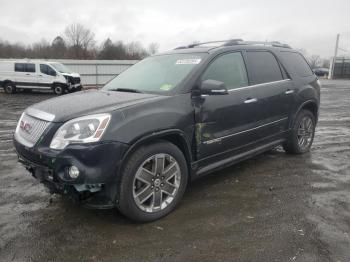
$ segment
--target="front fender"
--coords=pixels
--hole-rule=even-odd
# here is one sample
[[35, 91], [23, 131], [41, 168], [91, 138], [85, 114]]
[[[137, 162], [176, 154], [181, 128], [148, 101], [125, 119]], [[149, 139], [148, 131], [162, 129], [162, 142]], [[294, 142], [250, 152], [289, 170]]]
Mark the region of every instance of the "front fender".
[[[106, 139], [117, 141], [127, 144], [132, 145], [138, 140], [146, 136], [167, 130], [179, 130], [185, 136], [187, 141], [191, 140], [193, 134], [194, 120], [194, 110], [190, 94], [183, 94], [181, 95], [173, 96], [158, 100], [139, 104], [124, 108], [119, 111], [120, 115], [119, 120], [114, 121], [109, 127], [108, 131], [105, 135]], [[113, 113], [113, 118], [117, 114]]]

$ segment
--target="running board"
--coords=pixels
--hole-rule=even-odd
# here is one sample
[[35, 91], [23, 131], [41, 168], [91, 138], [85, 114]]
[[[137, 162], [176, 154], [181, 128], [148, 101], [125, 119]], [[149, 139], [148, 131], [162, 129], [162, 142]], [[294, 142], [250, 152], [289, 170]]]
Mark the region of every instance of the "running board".
[[280, 139], [273, 142], [264, 145], [253, 149], [231, 157], [224, 159], [212, 164], [206, 166], [200, 169], [196, 172], [196, 177], [204, 175], [209, 173], [215, 171], [222, 169], [235, 164], [239, 162], [250, 158], [257, 155], [274, 148], [279, 145], [283, 143], [285, 141], [284, 139]]

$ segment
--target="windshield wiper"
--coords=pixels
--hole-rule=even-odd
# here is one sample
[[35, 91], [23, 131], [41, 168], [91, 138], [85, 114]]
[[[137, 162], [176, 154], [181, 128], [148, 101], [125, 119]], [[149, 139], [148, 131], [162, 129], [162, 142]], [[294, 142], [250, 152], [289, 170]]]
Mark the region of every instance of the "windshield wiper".
[[113, 91], [126, 92], [138, 93], [142, 93], [141, 91], [136, 89], [122, 88], [119, 88], [115, 89], [109, 89], [109, 91]]

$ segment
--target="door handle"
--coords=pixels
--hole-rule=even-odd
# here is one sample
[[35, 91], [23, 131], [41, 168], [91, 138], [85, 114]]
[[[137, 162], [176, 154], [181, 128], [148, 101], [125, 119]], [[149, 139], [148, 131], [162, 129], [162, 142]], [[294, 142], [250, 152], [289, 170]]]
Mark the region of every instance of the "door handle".
[[25, 75], [29, 76], [31, 74], [28, 73]]
[[292, 90], [288, 89], [285, 93], [286, 94], [290, 94], [294, 93], [294, 90]]
[[254, 103], [258, 101], [258, 99], [254, 98], [247, 98], [244, 102], [245, 104]]

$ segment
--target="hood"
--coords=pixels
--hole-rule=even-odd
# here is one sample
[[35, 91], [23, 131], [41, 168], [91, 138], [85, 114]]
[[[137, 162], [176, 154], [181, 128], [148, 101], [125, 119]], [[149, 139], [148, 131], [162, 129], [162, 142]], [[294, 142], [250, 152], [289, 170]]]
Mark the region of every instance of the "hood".
[[76, 77], [80, 77], [80, 74], [76, 73], [61, 73], [62, 75], [67, 76]]
[[62, 96], [44, 101], [33, 105], [26, 110], [27, 114], [32, 114], [29, 112], [39, 112], [43, 115], [51, 115], [51, 121], [56, 122], [64, 122], [71, 119], [82, 116], [92, 114], [110, 112], [121, 108], [130, 106], [152, 100], [166, 98], [165, 96], [150, 94], [133, 93], [125, 92], [89, 90], [88, 91], [84, 91]]

